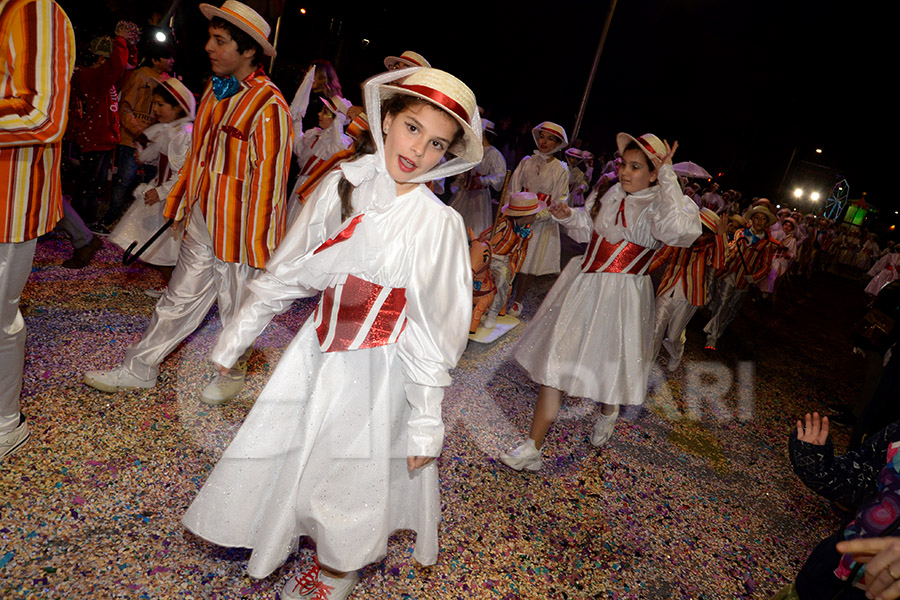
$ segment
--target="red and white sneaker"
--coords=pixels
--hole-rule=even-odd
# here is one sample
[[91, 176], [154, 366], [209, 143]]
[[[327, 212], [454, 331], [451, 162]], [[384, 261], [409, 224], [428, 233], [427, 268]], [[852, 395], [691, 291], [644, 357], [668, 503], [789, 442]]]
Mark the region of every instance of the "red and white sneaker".
[[354, 571], [339, 578], [330, 577], [320, 570], [317, 562], [299, 574], [290, 578], [286, 583], [281, 593], [282, 600], [346, 600], [350, 595], [360, 577]]
[[522, 307], [520, 302], [514, 302], [507, 312], [507, 315], [514, 317], [519, 317], [521, 314]]

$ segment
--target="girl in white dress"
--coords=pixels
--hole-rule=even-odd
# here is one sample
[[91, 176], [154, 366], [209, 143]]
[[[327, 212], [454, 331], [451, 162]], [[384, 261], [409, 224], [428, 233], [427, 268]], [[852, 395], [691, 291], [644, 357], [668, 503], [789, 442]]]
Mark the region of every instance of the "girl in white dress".
[[492, 225], [494, 220], [494, 214], [492, 206], [491, 189], [501, 192], [507, 171], [506, 162], [503, 156], [489, 141], [494, 133], [494, 123], [483, 118], [483, 138], [484, 154], [482, 162], [473, 169], [457, 177], [451, 185], [452, 197], [450, 206], [462, 215], [465, 225], [477, 235]]
[[651, 362], [651, 338], [654, 309], [654, 289], [646, 270], [655, 252], [662, 245], [689, 247], [701, 233], [698, 205], [682, 193], [671, 163], [678, 142], [671, 147], [650, 133], [637, 138], [620, 132], [616, 139], [624, 160], [618, 170], [619, 181], [600, 199], [592, 192], [583, 208], [572, 208], [560, 202], [550, 210], [554, 218], [567, 228], [567, 233], [578, 243], [590, 242], [585, 255], [570, 260], [514, 349], [514, 357], [540, 386], [529, 440], [499, 458], [508, 467], [535, 471], [540, 468], [544, 438], [561, 405], [562, 394], [589, 398], [601, 404], [601, 412], [590, 441], [598, 447], [610, 439], [620, 405], [640, 405], [644, 401]]
[[[152, 95], [151, 114], [158, 122], [144, 130], [142, 136], [137, 139], [138, 146], [136, 157], [141, 163], [155, 165], [157, 169], [157, 176], [152, 182], [139, 185], [134, 192], [135, 200], [109, 237], [110, 241], [126, 250], [135, 240], [141, 245], [151, 237], [167, 221], [163, 215], [164, 201], [173, 185], [189, 151], [196, 103], [194, 96], [181, 81], [171, 78], [158, 83]], [[183, 232], [181, 227], [171, 227], [140, 256], [141, 260], [158, 267], [167, 282], [176, 262]], [[156, 297], [162, 296], [162, 291], [147, 289], [147, 294]]]
[[[569, 144], [565, 130], [556, 123], [546, 121], [533, 128], [532, 133], [537, 148], [532, 156], [525, 157], [516, 168], [510, 180], [508, 193], [527, 191], [537, 194], [539, 199], [548, 205], [568, 203], [569, 172], [565, 163], [555, 158], [554, 154]], [[560, 247], [559, 226], [556, 220], [552, 219], [548, 211], [541, 212], [532, 226], [531, 240], [520, 271], [516, 279], [514, 301], [508, 312], [512, 316], [520, 316], [521, 302], [536, 276], [560, 273]]]
[[[279, 567], [296, 547], [300, 536], [309, 536], [316, 544], [318, 563], [287, 580], [281, 598], [346, 599], [358, 579], [355, 571], [386, 556], [388, 536], [399, 528], [417, 532], [414, 557], [425, 566], [436, 562], [440, 500], [436, 462], [443, 443], [441, 403], [449, 373], [465, 349], [471, 315], [471, 272], [467, 239], [461, 217], [430, 192], [424, 182], [465, 171], [482, 160], [481, 127], [473, 93], [461, 81], [440, 70], [420, 68], [387, 72], [371, 79], [363, 86], [376, 152], [346, 163], [323, 180], [299, 214], [261, 276], [248, 283], [250, 294], [236, 320], [224, 329], [211, 355], [216, 365], [230, 365], [251, 344], [274, 315], [287, 309], [295, 298], [321, 294], [319, 306], [287, 348], [267, 385], [182, 520], [191, 531], [219, 545], [252, 548], [247, 572], [262, 579]], [[446, 151], [455, 157], [439, 165]]]

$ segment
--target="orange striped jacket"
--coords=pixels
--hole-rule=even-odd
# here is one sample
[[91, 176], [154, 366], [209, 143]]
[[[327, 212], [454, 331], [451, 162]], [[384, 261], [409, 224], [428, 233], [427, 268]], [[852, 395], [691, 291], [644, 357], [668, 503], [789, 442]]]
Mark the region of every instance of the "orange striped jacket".
[[771, 238], [767, 229], [764, 237], [751, 244], [748, 238], [750, 229], [747, 228], [737, 234], [729, 246], [728, 256], [724, 266], [715, 273], [718, 278], [730, 273], [736, 273], [735, 289], [742, 290], [749, 288], [749, 283], [745, 280], [748, 273], [756, 284], [768, 276], [773, 258], [776, 251], [783, 246], [777, 241]]
[[17, 243], [27, 241], [50, 231], [62, 216], [62, 194], [60, 180], [61, 142], [66, 124], [71, 79], [74, 67], [75, 51], [74, 31], [65, 12], [53, 0], [0, 0], [0, 243]]
[[726, 257], [726, 244], [724, 235], [717, 235], [710, 242], [685, 248], [667, 246], [656, 254], [647, 271], [650, 272], [666, 264], [665, 270], [656, 295], [661, 296], [672, 289], [680, 282], [686, 299], [694, 306], [704, 307], [707, 302], [707, 268], [711, 267], [715, 270], [723, 268]]
[[191, 152], [166, 200], [165, 217], [179, 220], [191, 211], [198, 209], [206, 221], [216, 256], [224, 262], [243, 263], [262, 269], [285, 233], [285, 200], [293, 134], [289, 108], [280, 91], [260, 69], [241, 82], [241, 89], [234, 95], [219, 102], [208, 85], [198, 108], [192, 138]]

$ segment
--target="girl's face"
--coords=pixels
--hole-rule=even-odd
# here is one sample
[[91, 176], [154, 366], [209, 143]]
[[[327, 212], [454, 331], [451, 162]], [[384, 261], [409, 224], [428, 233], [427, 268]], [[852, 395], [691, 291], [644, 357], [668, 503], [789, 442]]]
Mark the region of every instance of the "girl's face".
[[784, 221], [782, 224], [782, 228], [785, 233], [788, 234], [792, 233], [794, 230], [794, 224], [789, 221]]
[[334, 120], [335, 116], [327, 107], [323, 106], [318, 115], [318, 124], [321, 129], [327, 129], [331, 125]]
[[323, 67], [318, 67], [315, 74], [312, 89], [312, 93], [321, 93], [325, 91], [327, 83], [327, 76]]
[[444, 155], [456, 134], [459, 126], [455, 120], [442, 110], [426, 103], [421, 103], [409, 107], [395, 115], [387, 114], [383, 121], [385, 159], [387, 170], [397, 184], [397, 193], [401, 194], [410, 191], [419, 184], [409, 182], [434, 168]]
[[158, 122], [167, 123], [174, 121], [180, 116], [181, 112], [180, 107], [175, 107], [163, 101], [161, 97], [154, 95], [151, 102], [151, 114]]
[[618, 169], [618, 178], [625, 192], [629, 194], [638, 192], [650, 186], [657, 178], [657, 173], [655, 170], [651, 172], [648, 165], [648, 160], [643, 152], [637, 149], [632, 149], [626, 151], [623, 155], [621, 164]]
[[538, 138], [537, 145], [539, 150], [543, 153], [548, 153], [554, 150], [561, 142], [561, 138], [542, 130], [538, 134]]

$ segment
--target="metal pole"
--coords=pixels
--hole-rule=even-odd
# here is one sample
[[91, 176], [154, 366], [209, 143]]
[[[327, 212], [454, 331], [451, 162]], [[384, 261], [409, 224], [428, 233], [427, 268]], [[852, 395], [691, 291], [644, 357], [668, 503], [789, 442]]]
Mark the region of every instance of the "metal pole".
[[601, 55], [611, 23], [617, 0], [611, 0], [610, 6], [601, 35], [590, 74], [586, 86], [579, 110], [570, 140], [574, 142], [578, 135], [583, 119], [588, 99], [595, 77]]
[[780, 202], [782, 195], [782, 191], [784, 183], [788, 175], [791, 166], [796, 154], [798, 150], [798, 147], [795, 147], [792, 153], [788, 164], [784, 174], [778, 188], [778, 201]]
[[[276, 26], [275, 35], [273, 43], [273, 47], [277, 48], [280, 30], [280, 24], [283, 16], [279, 16], [276, 22]], [[270, 60], [269, 75], [271, 75], [273, 71], [274, 63], [276, 57], [272, 56]]]

